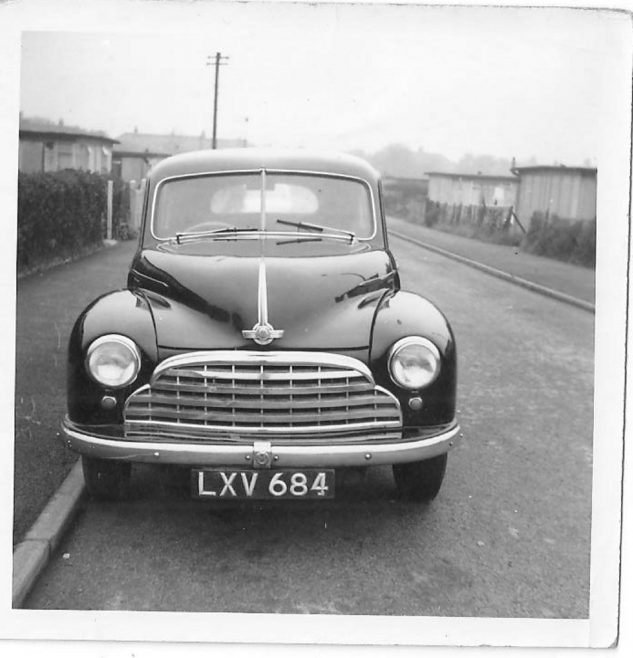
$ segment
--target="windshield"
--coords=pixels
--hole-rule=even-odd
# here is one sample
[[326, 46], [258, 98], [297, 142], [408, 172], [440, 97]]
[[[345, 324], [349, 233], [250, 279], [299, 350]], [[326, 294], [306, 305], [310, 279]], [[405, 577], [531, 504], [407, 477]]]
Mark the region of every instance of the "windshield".
[[326, 233], [327, 229], [353, 234], [360, 239], [373, 237], [374, 219], [369, 187], [359, 180], [332, 176], [285, 173], [268, 173], [263, 177], [261, 171], [245, 174], [222, 174], [197, 176], [168, 180], [159, 186], [154, 209], [152, 229], [155, 237], [162, 239], [184, 234], [227, 229], [260, 230], [262, 226], [262, 189], [265, 179], [265, 231], [279, 233]]

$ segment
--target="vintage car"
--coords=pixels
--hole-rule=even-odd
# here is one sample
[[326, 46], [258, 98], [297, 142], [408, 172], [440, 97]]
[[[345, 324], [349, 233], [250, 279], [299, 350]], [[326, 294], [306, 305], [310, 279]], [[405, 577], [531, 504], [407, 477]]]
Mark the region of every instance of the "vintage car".
[[167, 158], [155, 166], [148, 177], [138, 249], [131, 264], [126, 289], [108, 293], [91, 303], [77, 320], [70, 338], [68, 368], [68, 412], [63, 422], [65, 444], [82, 455], [86, 488], [95, 497], [118, 498], [128, 491], [132, 463], [176, 464], [190, 469], [193, 497], [212, 499], [316, 499], [333, 497], [336, 469], [392, 464], [396, 487], [402, 497], [423, 502], [435, 498], [443, 481], [448, 453], [461, 434], [455, 418], [456, 350], [453, 333], [443, 314], [425, 298], [401, 290], [399, 274], [388, 245], [379, 174], [369, 164], [353, 156], [249, 149], [192, 152]]

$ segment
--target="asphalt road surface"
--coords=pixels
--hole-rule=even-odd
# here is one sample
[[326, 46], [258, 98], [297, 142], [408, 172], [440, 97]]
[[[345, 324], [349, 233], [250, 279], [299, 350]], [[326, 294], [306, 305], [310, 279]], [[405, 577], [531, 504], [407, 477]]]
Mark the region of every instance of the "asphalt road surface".
[[446, 479], [438, 498], [428, 506], [397, 501], [389, 467], [369, 469], [364, 480], [355, 472], [341, 478], [333, 501], [277, 503], [230, 507], [189, 499], [187, 472], [148, 466], [135, 468], [134, 500], [117, 505], [88, 501], [25, 606], [40, 609], [200, 611], [561, 618], [588, 617], [592, 454], [593, 315], [504, 282], [394, 238], [391, 244], [401, 268], [403, 287], [423, 294], [437, 303], [453, 323], [459, 351], [459, 418], [466, 438], [450, 455]]

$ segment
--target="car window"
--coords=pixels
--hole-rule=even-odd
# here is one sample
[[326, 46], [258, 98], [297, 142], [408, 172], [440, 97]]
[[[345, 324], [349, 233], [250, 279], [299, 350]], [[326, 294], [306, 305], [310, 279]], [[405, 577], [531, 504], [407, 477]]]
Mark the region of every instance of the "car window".
[[[261, 224], [262, 178], [260, 173], [249, 174], [196, 176], [169, 180], [159, 186], [153, 214], [153, 232], [157, 237], [164, 238], [180, 233], [226, 227], [249, 228], [258, 229]], [[278, 223], [277, 220], [301, 221], [353, 232], [360, 238], [372, 236], [374, 227], [370, 193], [368, 187], [360, 180], [330, 176], [283, 173], [269, 173], [266, 177], [265, 199], [267, 230], [297, 233], [297, 227]]]

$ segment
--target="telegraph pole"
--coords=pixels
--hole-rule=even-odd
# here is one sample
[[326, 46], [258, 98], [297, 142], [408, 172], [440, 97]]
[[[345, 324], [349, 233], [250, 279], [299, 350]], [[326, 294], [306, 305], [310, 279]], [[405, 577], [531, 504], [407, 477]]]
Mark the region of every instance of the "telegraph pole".
[[220, 52], [216, 52], [215, 57], [209, 56], [207, 58], [207, 65], [214, 64], [215, 72], [214, 97], [213, 114], [212, 148], [213, 149], [217, 149], [217, 115], [218, 97], [219, 75], [219, 67], [227, 63], [229, 58], [227, 56], [223, 56]]

